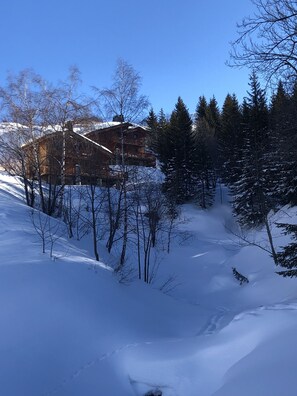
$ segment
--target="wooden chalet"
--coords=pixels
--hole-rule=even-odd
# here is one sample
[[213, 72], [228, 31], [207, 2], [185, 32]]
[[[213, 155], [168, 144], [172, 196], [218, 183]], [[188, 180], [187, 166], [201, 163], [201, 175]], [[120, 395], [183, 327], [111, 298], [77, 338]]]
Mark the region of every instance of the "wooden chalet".
[[59, 131], [45, 134], [41, 137], [23, 146], [27, 159], [27, 172], [28, 178], [36, 178], [36, 175], [40, 175], [45, 182], [57, 184], [88, 184], [92, 183], [99, 184], [113, 184], [119, 179], [119, 175], [112, 173], [109, 168], [109, 164], [113, 161], [113, 154], [109, 149], [72, 130], [67, 130], [63, 132]]
[[147, 140], [148, 132], [146, 128], [127, 122], [113, 122], [109, 123], [105, 123], [94, 125], [94, 130], [86, 133], [85, 136], [95, 142], [108, 148], [114, 155], [115, 164], [122, 164], [122, 157], [124, 157], [124, 165], [131, 165], [156, 167], [156, 158], [147, 148]]
[[88, 132], [80, 126], [74, 129], [70, 122], [66, 131], [48, 131], [32, 142], [27, 143], [23, 147], [26, 159], [26, 169], [27, 177], [31, 179], [41, 177], [45, 182], [53, 184], [89, 184], [114, 185], [128, 175], [120, 171], [116, 171], [117, 167], [113, 167], [109, 165], [121, 165], [124, 159], [124, 165], [133, 165], [154, 167], [156, 163], [156, 157], [146, 149], [147, 132], [145, 128], [127, 122], [96, 123], [88, 126]]

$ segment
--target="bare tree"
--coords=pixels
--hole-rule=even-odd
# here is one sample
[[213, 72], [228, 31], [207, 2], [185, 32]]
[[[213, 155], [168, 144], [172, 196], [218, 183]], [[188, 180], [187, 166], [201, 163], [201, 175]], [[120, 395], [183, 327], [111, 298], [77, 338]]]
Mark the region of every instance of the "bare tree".
[[30, 217], [34, 228], [41, 241], [42, 247], [42, 253], [46, 253], [46, 247], [49, 246], [49, 254], [51, 258], [53, 258], [54, 248], [55, 243], [64, 235], [65, 231], [65, 224], [58, 220], [54, 219], [38, 210], [32, 209], [30, 213]]
[[105, 198], [105, 194], [95, 183], [91, 183], [85, 186], [81, 190], [81, 198], [85, 209], [80, 211], [80, 219], [91, 232], [92, 236], [93, 246], [93, 250], [96, 261], [100, 260], [98, 245], [98, 243], [102, 236], [102, 229], [99, 227], [102, 223], [102, 209]]
[[[47, 83], [38, 75], [31, 70], [25, 70], [16, 75], [8, 75], [6, 87], [0, 87], [0, 97], [2, 101], [2, 116], [10, 121], [7, 132], [1, 136], [1, 165], [11, 174], [21, 177], [24, 183], [25, 193], [28, 205], [33, 206], [35, 201], [35, 188], [38, 188], [43, 210], [45, 212], [43, 191], [40, 176], [40, 168], [41, 164], [37, 141], [45, 132], [44, 115], [48, 108], [48, 96]], [[35, 176], [37, 183], [35, 183], [27, 177], [29, 167]], [[31, 143], [32, 150], [28, 151], [23, 150], [24, 143]]]
[[[46, 125], [53, 131], [61, 133], [62, 137], [62, 147], [58, 150], [52, 150], [53, 154], [51, 160], [59, 163], [60, 173], [60, 185], [58, 189], [52, 187], [53, 195], [53, 199], [57, 201], [57, 196], [56, 192], [58, 192], [59, 202], [60, 207], [62, 207], [64, 188], [66, 181], [66, 133], [73, 130], [73, 128], [77, 123], [81, 123], [81, 121], [89, 118], [91, 114], [91, 100], [80, 93], [78, 93], [78, 89], [81, 83], [80, 71], [75, 65], [69, 68], [69, 73], [65, 81], [60, 82], [58, 85], [50, 89], [50, 98], [48, 111], [44, 115]], [[57, 183], [53, 180], [48, 182], [50, 186], [55, 187]], [[56, 152], [59, 156], [54, 156]]]
[[[108, 119], [118, 119], [123, 124], [124, 121], [129, 122], [134, 122], [139, 120], [149, 106], [149, 102], [147, 97], [139, 93], [141, 85], [141, 77], [132, 66], [122, 59], [119, 59], [113, 76], [113, 83], [111, 87], [100, 90], [96, 90], [99, 95], [99, 102], [103, 103], [100, 108], [104, 108], [105, 114]], [[127, 197], [126, 180], [125, 176], [122, 180], [122, 184], [121, 188], [123, 192], [119, 199], [123, 200], [123, 225], [122, 248], [119, 263], [119, 269], [124, 265], [128, 240], [128, 208]], [[120, 132], [121, 134], [121, 157], [122, 175], [127, 174], [127, 170], [125, 162], [124, 141], [124, 129], [122, 125]]]
[[24, 142], [23, 135], [19, 133], [19, 127], [15, 128], [9, 124], [7, 130], [3, 130], [0, 136], [0, 164], [5, 171], [10, 175], [20, 177], [24, 187], [25, 195], [26, 202], [29, 207], [34, 207], [35, 199], [35, 186], [34, 181], [28, 178], [27, 173], [27, 157], [22, 149], [22, 145]]
[[[41, 210], [45, 213], [53, 215], [62, 201], [65, 182], [65, 134], [72, 126], [77, 121], [87, 117], [89, 113], [89, 105], [82, 96], [77, 94], [77, 90], [80, 80], [78, 68], [71, 68], [68, 78], [56, 86], [52, 86], [32, 70], [25, 70], [16, 75], [9, 75], [6, 86], [0, 88], [1, 110], [1, 117], [8, 120], [12, 123], [6, 134], [1, 135], [1, 165], [10, 173], [21, 177], [24, 183], [25, 193], [28, 205], [33, 206], [38, 195]], [[41, 153], [40, 138], [54, 131], [60, 132], [63, 137], [61, 146], [59, 140], [51, 139], [51, 145], [47, 144], [47, 159]], [[42, 176], [42, 170], [46, 162], [49, 169], [49, 175], [46, 187]], [[57, 168], [61, 178], [57, 177]]]
[[163, 193], [161, 184], [148, 175], [141, 175], [140, 172], [135, 172], [131, 181], [132, 183], [131, 193], [129, 197], [131, 201], [129, 216], [131, 224], [132, 233], [135, 238], [135, 243], [137, 251], [138, 273], [138, 277], [147, 283], [151, 283], [156, 276], [159, 264], [163, 253], [169, 249], [172, 231], [174, 223], [177, 218], [177, 210], [175, 210], [175, 214], [173, 218], [173, 205]]
[[74, 230], [77, 219], [76, 213], [74, 209], [73, 198], [73, 189], [71, 185], [67, 188], [66, 194], [64, 191], [63, 204], [63, 220], [67, 227], [68, 234], [69, 238], [73, 238], [74, 234]]
[[108, 234], [108, 239], [106, 245], [109, 253], [110, 253], [114, 244], [116, 238], [116, 234], [120, 229], [122, 219], [123, 209], [122, 204], [123, 188], [123, 184], [121, 183], [118, 189], [112, 188], [114, 187], [107, 186], [106, 193], [105, 211], [107, 220]]
[[76, 238], [78, 241], [80, 240], [89, 233], [89, 228], [88, 224], [84, 220], [84, 206], [85, 208], [84, 200], [84, 196], [83, 191], [81, 187], [77, 187], [76, 189], [75, 187], [75, 192], [78, 197], [77, 196], [77, 201], [74, 205], [72, 199], [68, 201], [65, 206], [65, 210], [67, 211], [67, 206], [71, 204], [72, 208], [71, 211], [73, 214], [69, 221], [71, 221], [74, 225], [75, 223], [75, 229], [76, 233], [75, 234]]
[[297, 20], [297, 5], [296, 1], [290, 0], [251, 0], [256, 8], [254, 15], [246, 18], [238, 25], [238, 38], [232, 44], [231, 59], [230, 66], [246, 66], [264, 75], [268, 82], [273, 82], [282, 77], [288, 81], [296, 80], [297, 71], [297, 32], [296, 28]]
[[45, 254], [48, 234], [48, 227], [49, 217], [41, 212], [37, 210], [37, 212], [33, 208], [30, 213], [30, 217], [34, 228], [41, 241], [42, 247], [42, 253]]
[[100, 90], [95, 90], [99, 93], [99, 97], [103, 103], [103, 107], [105, 111], [105, 118], [112, 119], [117, 115], [119, 120], [129, 122], [138, 122], [144, 114], [144, 111], [148, 109], [149, 103], [147, 96], [138, 94], [141, 86], [141, 78], [138, 72], [136, 72], [134, 68], [123, 59], [118, 59], [115, 71], [112, 79], [113, 83], [111, 87]]

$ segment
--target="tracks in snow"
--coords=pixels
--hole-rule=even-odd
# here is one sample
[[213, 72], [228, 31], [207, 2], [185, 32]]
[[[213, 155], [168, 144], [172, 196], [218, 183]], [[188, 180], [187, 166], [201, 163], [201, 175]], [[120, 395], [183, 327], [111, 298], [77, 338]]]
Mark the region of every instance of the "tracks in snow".
[[80, 367], [75, 371], [67, 377], [62, 380], [56, 387], [46, 392], [42, 393], [42, 396], [51, 396], [56, 394], [61, 391], [63, 387], [74, 380], [78, 377], [85, 371], [89, 369], [96, 364], [100, 362], [108, 359], [123, 351], [128, 349], [135, 348], [141, 345], [148, 345], [154, 343], [150, 341], [145, 342], [137, 343], [132, 343], [126, 344], [118, 348], [100, 355], [86, 363]]
[[218, 307], [217, 312], [213, 314], [207, 322], [200, 330], [197, 334], [197, 336], [201, 336], [205, 335], [208, 336], [218, 332], [219, 331], [226, 326], [231, 322], [235, 315], [236, 314], [229, 312], [231, 311], [223, 307]]
[[[48, 391], [44, 392], [41, 396], [51, 396], [55, 395], [62, 390], [62, 388], [77, 378], [87, 370], [98, 363], [105, 360], [109, 359], [122, 352], [129, 349], [133, 349], [142, 346], [155, 344], [160, 343], [164, 344], [175, 343], [181, 342], [187, 339], [187, 338], [181, 338], [160, 340], [129, 343], [124, 345], [109, 352], [100, 355], [86, 363], [80, 367], [67, 377], [62, 380], [56, 387]], [[216, 313], [211, 316], [207, 322], [194, 337], [207, 336], [211, 335], [219, 331], [231, 322], [235, 315], [227, 309], [223, 307], [219, 307]]]

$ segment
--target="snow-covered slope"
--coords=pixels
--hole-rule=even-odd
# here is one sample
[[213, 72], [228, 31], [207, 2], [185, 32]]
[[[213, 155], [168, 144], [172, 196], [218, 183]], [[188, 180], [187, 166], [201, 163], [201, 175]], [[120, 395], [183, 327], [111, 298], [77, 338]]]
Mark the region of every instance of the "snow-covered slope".
[[[297, 295], [296, 280], [279, 278], [268, 253], [254, 246], [243, 246], [229, 230], [236, 228], [228, 205], [218, 205], [208, 213], [190, 205], [183, 206], [183, 222], [179, 227], [179, 234], [168, 257], [164, 257], [159, 273], [159, 285], [172, 273], [175, 277], [177, 286], [167, 295], [152, 287], [139, 282], [120, 284], [110, 268], [92, 260], [87, 250], [82, 250], [62, 236], [55, 244], [54, 260], [41, 251], [40, 241], [31, 221], [29, 208], [24, 205], [20, 186], [16, 180], [0, 174], [0, 395], [11, 396], [57, 395], [62, 396], [135, 395], [140, 396], [151, 390], [160, 389], [164, 396], [231, 396], [246, 395], [261, 396], [296, 395], [297, 380], [294, 370], [296, 362]], [[249, 284], [240, 286], [231, 273], [234, 266], [250, 279]], [[282, 219], [297, 217], [294, 208], [277, 215]], [[259, 240], [265, 238], [261, 231], [252, 236]], [[284, 243], [280, 236], [277, 243]]]

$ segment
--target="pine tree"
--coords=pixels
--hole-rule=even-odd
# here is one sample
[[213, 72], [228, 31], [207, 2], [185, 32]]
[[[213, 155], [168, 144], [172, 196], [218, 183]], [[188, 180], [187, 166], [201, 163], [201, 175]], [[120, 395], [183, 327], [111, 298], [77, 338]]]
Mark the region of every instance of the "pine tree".
[[288, 117], [290, 112], [290, 98], [284, 88], [282, 81], [279, 81], [276, 93], [272, 97], [271, 101], [269, 118], [270, 120], [270, 127], [274, 129], [280, 128], [284, 129], [288, 127], [289, 119]]
[[195, 119], [195, 120], [202, 119], [206, 119], [207, 117], [207, 101], [205, 97], [206, 96], [200, 96], [198, 100], [198, 104], [196, 108]]
[[170, 145], [168, 127], [169, 129], [169, 124], [164, 113], [163, 109], [161, 109], [158, 115], [158, 117], [152, 109], [151, 109], [147, 118], [146, 122], [150, 132], [149, 139], [149, 146], [151, 150], [155, 153], [161, 165], [161, 169], [165, 174], [168, 161], [171, 155], [169, 148]]
[[148, 142], [147, 141], [148, 146], [152, 151], [156, 151], [158, 134], [158, 120], [157, 116], [152, 108], [150, 110], [147, 118], [146, 119], [146, 123], [149, 129], [149, 133]]
[[285, 179], [284, 186], [285, 188], [283, 193], [286, 199], [286, 203], [293, 205], [297, 205], [297, 80], [290, 98], [290, 107], [289, 105], [290, 112], [288, 116], [289, 121], [286, 124], [284, 131], [284, 143], [282, 146], [283, 157], [285, 173]]
[[167, 152], [168, 156], [167, 161], [164, 167], [165, 175], [165, 188], [168, 194], [178, 203], [184, 202], [194, 195], [195, 188], [194, 165], [195, 147], [192, 129], [192, 121], [189, 112], [181, 98], [179, 97], [174, 110], [171, 115], [170, 121], [167, 133]]
[[278, 223], [277, 226], [284, 229], [283, 234], [286, 235], [290, 235], [293, 242], [292, 242], [286, 246], [282, 247], [282, 251], [277, 253], [278, 263], [283, 267], [287, 270], [276, 272], [285, 277], [297, 277], [297, 224], [286, 224]]
[[220, 132], [221, 126], [221, 114], [218, 105], [217, 101], [214, 96], [213, 96], [210, 100], [207, 106], [206, 113], [206, 119], [210, 128], [213, 130], [213, 134], [214, 136], [218, 136]]
[[231, 187], [238, 178], [241, 172], [241, 168], [240, 163], [242, 159], [243, 142], [242, 123], [242, 115], [238, 101], [235, 94], [232, 95], [228, 94], [225, 99], [222, 110], [221, 121], [221, 126], [220, 133], [218, 137], [219, 149], [219, 160], [221, 167], [221, 172], [220, 173], [224, 182]]
[[210, 100], [207, 109], [207, 117], [206, 117], [209, 128], [211, 132], [211, 138], [209, 142], [209, 149], [210, 155], [212, 159], [213, 169], [213, 188], [215, 188], [218, 172], [219, 167], [220, 169], [219, 154], [218, 156], [219, 151], [218, 138], [221, 132], [221, 113], [216, 100], [214, 96]]
[[270, 168], [271, 172], [270, 176], [274, 183], [272, 187], [272, 194], [276, 203], [276, 204], [283, 205], [287, 204], [290, 200], [288, 197], [288, 186], [291, 173], [294, 162], [288, 155], [288, 132], [290, 129], [291, 119], [290, 97], [285, 91], [282, 82], [280, 81], [276, 92], [272, 97], [270, 108], [269, 117], [270, 135], [271, 145], [269, 158], [267, 158], [271, 164]]
[[246, 101], [244, 133], [244, 144], [243, 157], [241, 162], [242, 168], [242, 173], [234, 186], [235, 195], [234, 204], [235, 212], [240, 216], [240, 220], [242, 224], [250, 226], [256, 226], [262, 224], [266, 221], [268, 212], [271, 208], [270, 195], [270, 187], [269, 172], [265, 161], [267, 154], [268, 130], [268, 111], [264, 92], [261, 88], [256, 75], [253, 72], [250, 78], [250, 92], [248, 92], [248, 97]]
[[161, 109], [158, 115], [158, 128], [157, 141], [156, 152], [159, 160], [162, 166], [161, 167], [161, 168], [165, 174], [164, 167], [166, 168], [166, 165], [171, 155], [170, 148], [170, 142], [169, 123], [164, 112], [162, 108]]
[[214, 196], [216, 179], [215, 165], [216, 161], [216, 141], [215, 139], [216, 129], [215, 129], [218, 124], [218, 115], [216, 102], [214, 98], [211, 106], [208, 105], [204, 96], [200, 96], [196, 109], [195, 116], [195, 143], [196, 147], [195, 154], [195, 166], [197, 178], [199, 180], [197, 194], [197, 201], [204, 209], [212, 204]]
[[277, 264], [277, 255], [274, 246], [268, 218], [269, 211], [274, 208], [274, 204], [271, 192], [273, 190], [272, 185], [269, 155], [271, 151], [270, 139], [268, 131], [268, 111], [266, 103], [265, 93], [261, 88], [255, 72], [250, 75], [250, 91], [246, 100], [245, 119], [244, 141], [245, 147], [243, 151], [242, 168], [242, 173], [239, 179], [234, 186], [234, 191], [236, 194], [234, 200], [234, 207], [235, 211], [240, 217], [241, 224], [254, 227], [260, 225], [264, 225], [266, 230], [274, 262]]

